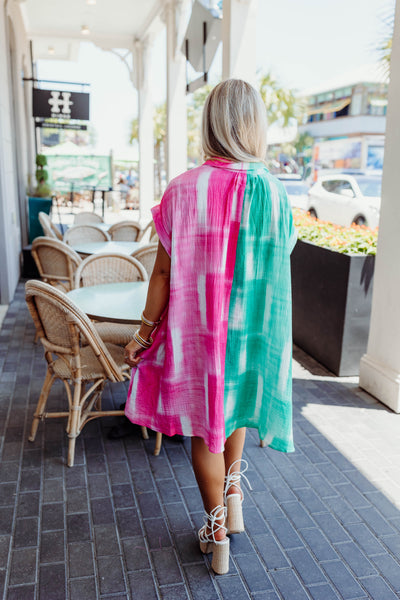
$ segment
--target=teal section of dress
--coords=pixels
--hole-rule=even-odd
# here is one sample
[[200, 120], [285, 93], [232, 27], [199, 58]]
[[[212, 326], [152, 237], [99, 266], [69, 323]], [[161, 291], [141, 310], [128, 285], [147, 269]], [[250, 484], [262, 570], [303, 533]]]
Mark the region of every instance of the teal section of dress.
[[258, 429], [260, 437], [272, 448], [284, 452], [294, 451], [292, 428], [292, 332], [290, 254], [296, 241], [291, 209], [285, 189], [281, 182], [271, 175], [262, 163], [250, 163], [247, 167], [247, 177], [237, 249], [233, 282], [230, 300], [225, 371], [224, 405], [226, 438], [239, 427], [250, 427]]

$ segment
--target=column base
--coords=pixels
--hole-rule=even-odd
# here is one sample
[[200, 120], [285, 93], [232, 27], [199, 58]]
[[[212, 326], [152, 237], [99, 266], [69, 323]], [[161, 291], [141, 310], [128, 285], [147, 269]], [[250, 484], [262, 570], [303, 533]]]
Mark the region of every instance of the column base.
[[379, 362], [372, 356], [365, 354], [362, 358], [360, 364], [359, 385], [361, 387], [395, 412], [400, 414], [400, 373]]

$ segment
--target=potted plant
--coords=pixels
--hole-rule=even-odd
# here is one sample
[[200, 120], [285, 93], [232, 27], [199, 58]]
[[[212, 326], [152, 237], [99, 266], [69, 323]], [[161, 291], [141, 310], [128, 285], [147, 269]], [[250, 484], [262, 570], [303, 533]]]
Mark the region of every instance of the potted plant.
[[359, 362], [367, 347], [371, 307], [373, 278], [376, 249], [377, 231], [361, 226], [343, 227], [315, 219], [303, 211], [294, 210], [294, 220], [298, 235], [298, 241], [292, 254], [293, 334], [293, 342], [337, 375], [357, 375], [359, 371]]
[[48, 180], [48, 173], [45, 168], [47, 164], [47, 159], [45, 155], [41, 154], [37, 154], [36, 159], [36, 167], [35, 176], [37, 185], [32, 195], [28, 197], [29, 217], [29, 242], [31, 243], [35, 237], [45, 235], [38, 219], [38, 214], [42, 211], [48, 213], [49, 215], [52, 203], [51, 189], [47, 182]]

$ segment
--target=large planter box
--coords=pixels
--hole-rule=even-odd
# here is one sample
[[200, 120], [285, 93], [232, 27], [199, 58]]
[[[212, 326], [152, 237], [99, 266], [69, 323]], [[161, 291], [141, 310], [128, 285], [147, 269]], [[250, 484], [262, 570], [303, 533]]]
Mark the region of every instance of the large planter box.
[[344, 376], [358, 375], [361, 356], [366, 352], [369, 330], [375, 257], [360, 255], [352, 256], [340, 253], [298, 240], [291, 257], [293, 309], [293, 339], [295, 343], [336, 375]]

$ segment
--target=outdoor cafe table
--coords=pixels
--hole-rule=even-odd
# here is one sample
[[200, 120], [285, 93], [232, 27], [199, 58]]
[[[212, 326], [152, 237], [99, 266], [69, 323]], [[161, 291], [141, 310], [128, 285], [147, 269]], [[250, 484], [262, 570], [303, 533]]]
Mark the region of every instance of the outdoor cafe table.
[[127, 255], [131, 255], [136, 250], [144, 243], [139, 242], [123, 241], [104, 241], [102, 242], [84, 242], [70, 245], [80, 255], [88, 255], [108, 253], [118, 253]]
[[137, 324], [141, 322], [141, 314], [145, 305], [148, 287], [148, 282], [123, 282], [115, 283], [103, 284], [78, 288], [67, 293], [68, 297], [85, 313], [90, 317], [99, 321], [103, 321], [132, 324]]

